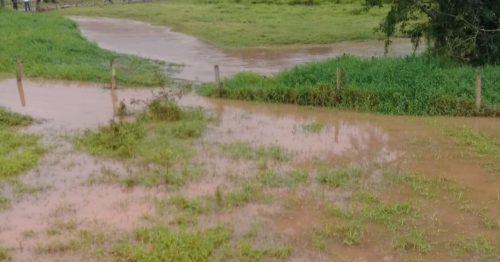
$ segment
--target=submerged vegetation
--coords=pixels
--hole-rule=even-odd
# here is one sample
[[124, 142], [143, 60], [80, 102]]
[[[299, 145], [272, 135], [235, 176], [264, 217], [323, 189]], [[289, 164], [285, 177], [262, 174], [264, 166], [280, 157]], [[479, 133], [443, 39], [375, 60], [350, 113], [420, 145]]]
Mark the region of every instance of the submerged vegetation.
[[[181, 185], [189, 178], [195, 177], [198, 171], [188, 167], [189, 161], [196, 153], [192, 140], [202, 136], [210, 119], [203, 110], [194, 108], [182, 108], [174, 101], [175, 93], [163, 90], [159, 92], [152, 100], [140, 101], [147, 105], [144, 111], [134, 116], [135, 120], [131, 122], [112, 122], [107, 126], [102, 126], [95, 130], [88, 130], [82, 135], [75, 137], [73, 141], [77, 149], [85, 149], [91, 154], [97, 156], [127, 160], [145, 168], [125, 178], [122, 182], [130, 186], [138, 183], [148, 185], [162, 184]], [[104, 176], [96, 179], [92, 182], [100, 180], [105, 181], [118, 179], [118, 176], [105, 172]]]
[[[359, 58], [351, 56], [344, 56], [320, 62], [316, 62], [299, 65], [291, 69], [285, 70], [271, 77], [262, 76], [252, 72], [244, 72], [224, 80], [224, 88], [222, 95], [227, 98], [262, 102], [281, 103], [287, 103], [311, 106], [324, 106], [401, 115], [450, 115], [454, 116], [497, 115], [496, 111], [487, 108], [477, 111], [475, 105], [475, 69], [468, 66], [462, 66], [443, 60], [426, 56], [410, 56], [403, 58]], [[500, 81], [500, 75], [496, 66], [489, 66], [478, 69], [483, 73], [483, 81], [482, 100], [485, 105], [500, 105], [500, 90], [493, 84]], [[217, 89], [213, 83], [203, 84], [199, 91], [203, 96], [217, 96]], [[336, 68], [341, 68], [342, 75], [340, 92], [336, 88]]]
[[12, 76], [15, 72], [17, 55], [22, 57], [23, 76], [37, 78], [105, 82], [109, 81], [109, 74], [110, 59], [115, 58], [117, 62], [116, 70], [119, 83], [125, 85], [154, 86], [162, 86], [170, 81], [166, 76], [166, 63], [143, 59], [135, 56], [123, 55], [101, 49], [94, 43], [90, 43], [82, 37], [75, 23], [66, 18], [54, 15], [39, 15], [35, 16], [24, 12], [16, 12], [0, 9], [0, 43], [0, 74], [8, 74]]

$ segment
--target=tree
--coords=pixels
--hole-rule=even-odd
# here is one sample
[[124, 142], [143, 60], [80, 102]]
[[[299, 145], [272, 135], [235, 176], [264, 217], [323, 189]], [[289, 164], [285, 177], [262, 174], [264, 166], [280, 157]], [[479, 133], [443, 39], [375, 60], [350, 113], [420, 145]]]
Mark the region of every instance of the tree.
[[386, 34], [386, 50], [390, 43], [390, 39], [398, 29], [404, 34], [410, 36], [413, 43], [417, 48], [423, 38], [427, 39], [430, 52], [448, 57], [461, 62], [475, 65], [500, 64], [500, 0], [365, 0], [367, 9], [386, 4], [391, 5], [391, 9], [377, 30]]
[[0, 8], [5, 8], [5, 0], [0, 0]]

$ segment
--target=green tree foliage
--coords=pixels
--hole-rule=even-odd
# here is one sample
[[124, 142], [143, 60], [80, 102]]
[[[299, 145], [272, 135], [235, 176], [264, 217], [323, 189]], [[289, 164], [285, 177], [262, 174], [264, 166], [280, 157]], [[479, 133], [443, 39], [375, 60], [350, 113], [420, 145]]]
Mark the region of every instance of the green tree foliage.
[[445, 56], [461, 62], [476, 65], [500, 63], [500, 0], [366, 0], [366, 7], [370, 8], [387, 4], [391, 4], [391, 9], [378, 29], [387, 35], [386, 48], [390, 43], [390, 39], [398, 28], [405, 34], [409, 35], [416, 48], [420, 43], [422, 38], [427, 38], [430, 52]]

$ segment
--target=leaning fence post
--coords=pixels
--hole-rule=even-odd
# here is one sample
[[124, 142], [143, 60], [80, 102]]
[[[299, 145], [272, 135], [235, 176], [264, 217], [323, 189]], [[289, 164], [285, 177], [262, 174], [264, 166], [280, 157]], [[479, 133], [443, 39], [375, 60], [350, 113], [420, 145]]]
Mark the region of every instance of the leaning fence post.
[[482, 94], [481, 79], [481, 75], [480, 71], [477, 71], [476, 74], [476, 109], [479, 111], [481, 109], [482, 99]]
[[113, 59], [112, 58], [110, 62], [111, 72], [111, 94], [113, 109], [114, 115], [118, 115], [118, 100], [116, 92], [116, 79], [115, 60]]
[[219, 66], [217, 65], [214, 66], [215, 72], [215, 78], [218, 89], [218, 94], [219, 98], [222, 98], [222, 82], [220, 80], [220, 73]]
[[337, 68], [336, 75], [336, 84], [337, 92], [339, 92], [341, 87], [341, 72], [340, 68]]
[[22, 82], [21, 67], [21, 58], [19, 55], [17, 58], [17, 85], [20, 98], [22, 107], [25, 107], [26, 105], [24, 93]]

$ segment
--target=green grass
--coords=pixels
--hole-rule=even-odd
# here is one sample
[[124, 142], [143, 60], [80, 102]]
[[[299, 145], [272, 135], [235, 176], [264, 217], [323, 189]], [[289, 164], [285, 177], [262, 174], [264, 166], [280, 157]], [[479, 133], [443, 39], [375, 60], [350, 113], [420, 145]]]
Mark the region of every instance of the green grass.
[[6, 261], [4, 262], [11, 261], [12, 257], [11, 258], [10, 250], [6, 248], [0, 246], [0, 261]]
[[194, 231], [180, 230], [178, 231], [162, 226], [151, 228], [144, 228], [136, 229], [133, 235], [124, 237], [113, 249], [113, 260], [118, 261], [142, 261], [146, 262], [151, 261], [208, 261], [213, 260], [216, 256], [216, 250], [222, 245], [230, 240], [232, 234], [231, 230], [226, 227], [222, 226], [207, 229], [203, 231]]
[[189, 199], [179, 195], [179, 196], [174, 197], [170, 200], [173, 205], [178, 209], [186, 212], [196, 214], [200, 214], [204, 213], [207, 209], [207, 207], [201, 200], [197, 199]]
[[471, 258], [479, 258], [483, 261], [487, 262], [500, 261], [500, 242], [496, 239], [489, 239], [482, 237], [474, 237], [472, 238], [464, 238], [451, 242], [451, 245], [454, 249], [456, 255], [461, 257], [468, 256]]
[[484, 132], [478, 132], [466, 126], [451, 126], [443, 124], [440, 127], [441, 131], [447, 136], [451, 137], [456, 145], [466, 154], [471, 154], [471, 153], [481, 159], [483, 166], [499, 174], [500, 170], [500, 140], [497, 138]]
[[6, 208], [10, 207], [10, 199], [0, 194], [0, 210], [4, 209], [8, 209]]
[[252, 247], [252, 244], [247, 241], [243, 240], [236, 244], [235, 258], [238, 258], [238, 261], [262, 261], [267, 258], [268, 259], [273, 258], [283, 260], [289, 257], [291, 253], [292, 248], [288, 246], [280, 247], [275, 247], [259, 248], [259, 249]]
[[58, 79], [103, 82], [108, 82], [110, 78], [110, 58], [116, 58], [117, 78], [119, 85], [153, 86], [162, 86], [170, 82], [164, 74], [165, 63], [142, 59], [136, 56], [122, 55], [100, 49], [97, 44], [88, 42], [81, 36], [76, 24], [68, 19], [56, 15], [48, 14], [38, 15], [4, 10], [0, 10], [0, 58], [0, 73], [14, 76], [16, 65], [16, 57], [21, 55], [23, 75], [32, 78]]
[[227, 154], [236, 159], [262, 160], [287, 161], [291, 156], [282, 148], [276, 145], [253, 147], [247, 142], [233, 142], [226, 144], [222, 145], [222, 151]]
[[[462, 66], [439, 59], [421, 55], [404, 57], [362, 58], [350, 56], [345, 56], [318, 62], [307, 63], [283, 71], [271, 77], [265, 77], [252, 72], [243, 72], [224, 80], [223, 97], [234, 99], [263, 102], [296, 104], [306, 106], [323, 106], [400, 115], [445, 115], [462, 116], [485, 115], [499, 115], [497, 111], [484, 109], [476, 113], [475, 106], [475, 69], [468, 66]], [[487, 66], [479, 69], [483, 76], [482, 97], [484, 105], [500, 105], [500, 90], [493, 84], [500, 81], [498, 66]], [[199, 93], [203, 95], [213, 97], [217, 95], [216, 84], [208, 83], [201, 86]], [[342, 69], [342, 87], [340, 92], [336, 90], [336, 68]]]
[[321, 168], [318, 170], [317, 181], [321, 184], [333, 187], [337, 187], [346, 186], [355, 183], [359, 182], [358, 180], [363, 176], [363, 172], [361, 169], [357, 168], [345, 167], [347, 168], [339, 168], [335, 169], [325, 168]]
[[[261, 1], [243, 0], [241, 4], [230, 1], [175, 1], [167, 3], [142, 4], [138, 5], [119, 5], [100, 7], [73, 8], [61, 10], [55, 13], [67, 15], [78, 15], [133, 19], [159, 25], [169, 26], [174, 30], [198, 37], [202, 40], [221, 47], [234, 48], [292, 45], [308, 45], [329, 44], [346, 40], [372, 39], [382, 36], [374, 34], [373, 29], [378, 26], [388, 9], [386, 8], [372, 10], [366, 14], [359, 14], [358, 10], [361, 6], [357, 4], [328, 4], [319, 6], [289, 5], [280, 5], [278, 1], [269, 1], [269, 4], [249, 4]], [[208, 5], [207, 2], [216, 2]]]
[[305, 124], [302, 126], [304, 131], [312, 133], [319, 133], [323, 130], [324, 126], [321, 122], [315, 121], [312, 122], [307, 124]]
[[11, 178], [36, 166], [41, 157], [45, 152], [45, 148], [39, 144], [39, 135], [24, 133], [19, 132], [18, 128], [24, 126], [30, 125], [33, 121], [31, 117], [10, 112], [0, 107], [0, 179]]
[[397, 250], [413, 250], [423, 254], [428, 254], [431, 250], [431, 244], [429, 239], [427, 235], [423, 232], [419, 230], [412, 230], [403, 233], [394, 240], [392, 245], [392, 249]]
[[179, 161], [189, 159], [193, 154], [191, 146], [191, 140], [200, 137], [204, 132], [209, 119], [204, 115], [203, 111], [196, 109], [182, 109], [176, 105], [167, 105], [171, 110], [180, 112], [178, 118], [170, 120], [160, 119], [154, 119], [149, 116], [153, 111], [149, 108], [139, 116], [137, 121], [133, 122], [111, 122], [109, 125], [100, 127], [96, 130], [87, 132], [82, 136], [75, 137], [74, 141], [77, 148], [84, 148], [94, 155], [98, 156], [114, 158], [129, 159], [140, 157], [144, 163], [154, 163], [166, 166]]
[[228, 192], [224, 192], [219, 187], [214, 193], [214, 198], [216, 203], [218, 207], [223, 208], [227, 208], [240, 207], [245, 205], [251, 202], [261, 199], [263, 195], [261, 187], [255, 184], [248, 182], [246, 182], [241, 185], [239, 189]]
[[131, 172], [127, 177], [122, 177], [108, 170], [103, 170], [102, 174], [91, 178], [88, 183], [107, 183], [119, 181], [129, 186], [140, 184], [150, 186], [162, 184], [177, 186], [185, 184], [189, 179], [198, 177], [202, 171], [197, 168], [192, 168], [189, 161], [196, 155], [194, 140], [202, 136], [210, 119], [201, 109], [181, 108], [169, 98], [159, 96], [151, 101], [145, 110], [136, 116], [136, 120], [131, 122], [111, 122], [110, 125], [100, 127], [96, 130], [88, 130], [84, 134], [75, 136], [72, 141], [77, 149], [86, 151], [96, 156], [119, 159], [133, 163], [143, 168], [137, 171]]

